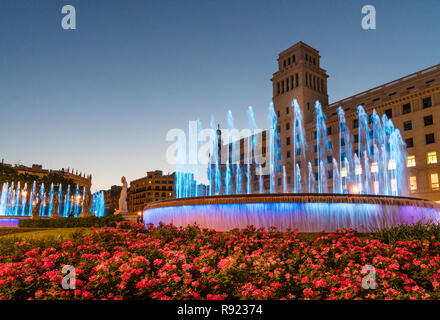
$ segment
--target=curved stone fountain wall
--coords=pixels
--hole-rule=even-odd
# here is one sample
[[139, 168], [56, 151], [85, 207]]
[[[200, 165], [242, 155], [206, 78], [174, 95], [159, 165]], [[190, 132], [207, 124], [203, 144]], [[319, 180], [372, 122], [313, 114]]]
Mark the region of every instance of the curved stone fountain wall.
[[280, 231], [294, 230], [300, 232], [315, 232], [326, 231], [330, 232], [345, 228], [356, 228], [362, 232], [367, 232], [398, 225], [415, 223], [419, 221], [439, 223], [440, 217], [440, 205], [430, 201], [414, 198], [365, 195], [306, 194], [254, 194], [252, 195], [242, 195], [199, 197], [159, 201], [151, 204], [145, 208], [143, 218], [145, 224], [150, 223], [156, 225], [161, 222], [184, 227], [195, 223], [204, 228], [214, 229], [218, 231], [228, 231], [235, 228], [243, 229], [250, 225], [260, 228], [266, 228], [275, 227]]

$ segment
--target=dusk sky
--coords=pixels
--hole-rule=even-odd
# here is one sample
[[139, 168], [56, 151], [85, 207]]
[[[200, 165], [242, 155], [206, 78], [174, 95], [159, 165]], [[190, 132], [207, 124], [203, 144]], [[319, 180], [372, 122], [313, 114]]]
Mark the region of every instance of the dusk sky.
[[[144, 176], [146, 171], [160, 169], [170, 173], [175, 169], [165, 161], [165, 153], [170, 143], [165, 140], [167, 131], [173, 128], [187, 129], [188, 121], [199, 119], [207, 127], [212, 113], [220, 124], [226, 126], [226, 114], [230, 108], [236, 119], [236, 126], [241, 129], [247, 125], [246, 112], [248, 105], [254, 106], [258, 127], [267, 128], [266, 111], [272, 96], [270, 77], [277, 69], [277, 54], [300, 40], [321, 51], [321, 66], [329, 73], [328, 88], [330, 103], [428, 67], [440, 63], [440, 29], [439, 25], [440, 1], [353, 1], [295, 1], [255, 0], [223, 1], [47, 0], [0, 0], [0, 161], [30, 165], [36, 163], [50, 169], [73, 168], [93, 175], [93, 189], [102, 189], [120, 183], [120, 176], [125, 175], [128, 181]], [[361, 28], [362, 5], [373, 4], [377, 12], [377, 29], [366, 31]], [[68, 3], [76, 8], [76, 30], [63, 30], [61, 8]]]

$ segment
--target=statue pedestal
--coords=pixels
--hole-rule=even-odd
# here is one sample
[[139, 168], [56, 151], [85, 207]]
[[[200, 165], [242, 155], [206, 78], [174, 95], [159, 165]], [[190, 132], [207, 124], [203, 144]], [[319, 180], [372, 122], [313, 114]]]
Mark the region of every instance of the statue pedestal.
[[87, 211], [84, 211], [80, 213], [79, 216], [80, 217], [89, 217], [93, 215], [93, 214]]
[[128, 211], [123, 211], [117, 210], [113, 213], [116, 215], [126, 216], [130, 215]]
[[138, 215], [125, 215], [123, 216], [124, 220], [135, 223], [139, 222], [137, 221], [138, 219]]

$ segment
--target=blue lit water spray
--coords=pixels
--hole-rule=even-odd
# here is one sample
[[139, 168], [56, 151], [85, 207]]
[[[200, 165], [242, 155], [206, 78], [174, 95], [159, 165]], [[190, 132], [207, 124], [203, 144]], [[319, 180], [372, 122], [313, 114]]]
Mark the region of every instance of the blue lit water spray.
[[303, 124], [303, 116], [302, 111], [296, 99], [295, 98], [292, 102], [293, 113], [294, 117], [294, 122], [292, 135], [293, 137], [293, 164], [294, 162], [293, 171], [294, 169], [293, 175], [294, 179], [293, 184], [293, 192], [296, 193], [301, 192], [301, 176], [300, 167], [299, 163], [305, 163], [306, 149], [305, 132]]
[[277, 166], [276, 160], [276, 156], [278, 149], [277, 125], [278, 119], [277, 115], [274, 109], [273, 103], [270, 103], [268, 115], [269, 120], [270, 124], [269, 131], [270, 140], [269, 141], [270, 149], [269, 153], [270, 185], [270, 190], [269, 188], [270, 193], [275, 193], [275, 182], [276, 164]]
[[[385, 114], [381, 119], [374, 109], [369, 117], [362, 106], [357, 106], [358, 126], [358, 134], [355, 142], [347, 124], [344, 110], [340, 106], [337, 111], [339, 152], [335, 155], [326, 124], [326, 117], [319, 102], [315, 103], [315, 115], [316, 141], [315, 152], [311, 152], [307, 146], [302, 111], [297, 101], [292, 100], [293, 128], [291, 128], [291, 143], [292, 164], [284, 164], [280, 152], [280, 141], [278, 135], [278, 117], [272, 103], [268, 108], [268, 127], [263, 135], [254, 134], [244, 139], [224, 140], [212, 116], [210, 126], [216, 133], [212, 143], [207, 171], [208, 187], [207, 195], [289, 192], [299, 193], [303, 192], [316, 193], [348, 193], [390, 195], [403, 195], [405, 182], [405, 146], [399, 132]], [[198, 186], [188, 182], [193, 178], [176, 165], [176, 197], [190, 197], [196, 194], [192, 189]], [[251, 133], [256, 127], [253, 110], [250, 106], [247, 111], [248, 125]], [[235, 128], [232, 113], [229, 109], [227, 116], [227, 125], [230, 133]], [[256, 158], [266, 154], [266, 164], [257, 164]], [[266, 143], [258, 143], [258, 138], [266, 136]], [[193, 169], [197, 176], [201, 172]], [[262, 151], [265, 145], [268, 152]], [[311, 154], [316, 154], [313, 158], [309, 158]], [[356, 150], [352, 147], [356, 142]], [[222, 159], [224, 152], [226, 157]], [[221, 151], [223, 145], [225, 150]]]
[[[35, 180], [29, 190], [27, 183], [13, 182], [10, 184], [7, 182], [2, 184], [0, 190], [0, 216], [32, 216], [32, 210], [37, 198], [40, 203], [39, 217], [50, 217], [56, 210], [61, 217], [68, 217], [72, 212], [77, 216], [83, 211], [85, 195], [87, 190], [84, 185], [81, 192], [77, 185], [75, 196], [71, 196], [71, 192], [70, 185], [67, 186], [66, 193], [63, 199], [63, 190], [60, 183], [57, 191], [53, 182], [47, 191], [43, 182], [37, 189], [37, 184]], [[97, 204], [96, 211], [101, 216], [105, 214], [105, 209], [104, 192], [96, 193]], [[54, 208], [55, 203], [54, 201], [56, 191], [58, 195], [58, 207]]]

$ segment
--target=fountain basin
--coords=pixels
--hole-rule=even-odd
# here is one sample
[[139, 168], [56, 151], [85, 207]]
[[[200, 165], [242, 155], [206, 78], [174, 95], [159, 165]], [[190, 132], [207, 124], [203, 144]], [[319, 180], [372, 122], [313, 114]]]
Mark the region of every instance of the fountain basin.
[[0, 227], [18, 227], [18, 224], [20, 220], [26, 219], [30, 219], [32, 217], [30, 216], [0, 216]]
[[242, 229], [252, 225], [257, 228], [266, 228], [275, 227], [280, 231], [294, 230], [300, 232], [320, 232], [324, 230], [329, 232], [345, 228], [356, 228], [362, 232], [369, 232], [380, 229], [405, 224], [413, 224], [419, 221], [438, 223], [440, 219], [440, 205], [434, 202], [416, 198], [404, 197], [346, 194], [246, 194], [183, 198], [158, 201], [151, 203], [144, 208], [143, 219], [145, 224], [151, 223], [155, 225], [161, 223], [184, 227], [195, 223], [203, 228], [207, 228], [222, 232], [237, 228]]

